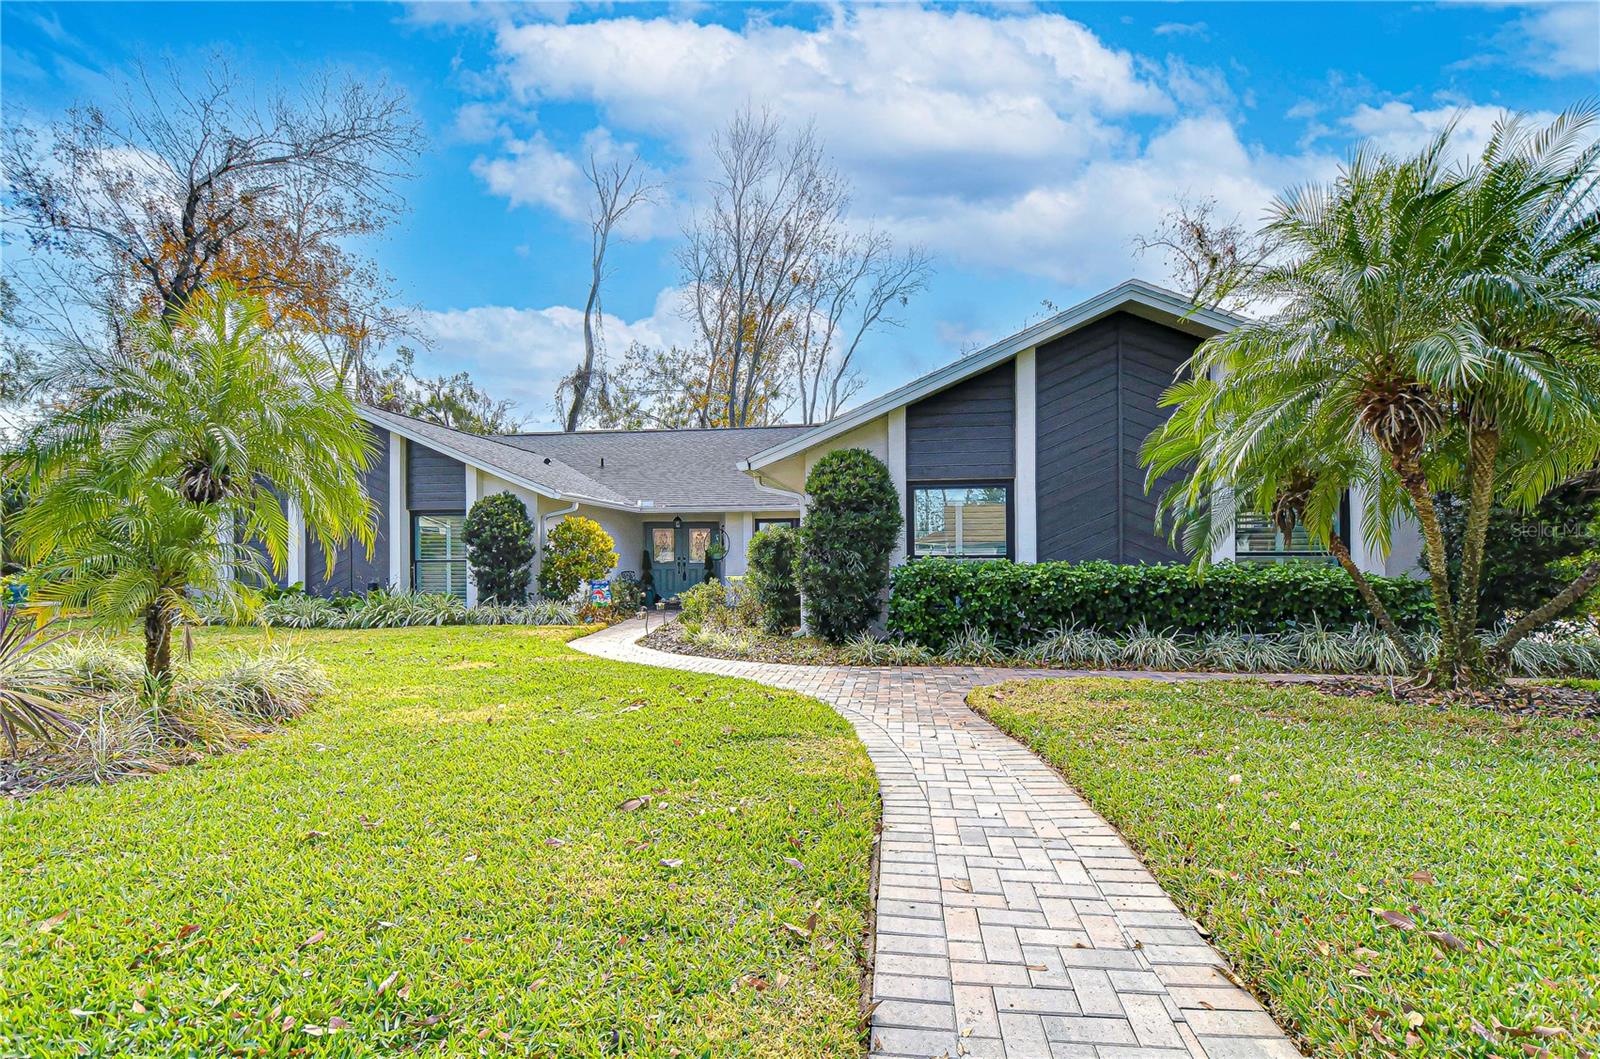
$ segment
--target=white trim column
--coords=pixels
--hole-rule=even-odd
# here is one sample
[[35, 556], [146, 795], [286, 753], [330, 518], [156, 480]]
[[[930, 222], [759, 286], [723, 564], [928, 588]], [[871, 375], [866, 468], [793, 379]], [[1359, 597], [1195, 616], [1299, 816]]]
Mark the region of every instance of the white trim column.
[[389, 434], [388, 471], [388, 503], [387, 518], [389, 545], [389, 564], [388, 579], [391, 586], [401, 592], [411, 591], [410, 564], [411, 532], [406, 484], [408, 451], [407, 440], [391, 430]]
[[1012, 501], [1016, 549], [1015, 559], [1019, 562], [1032, 563], [1038, 560], [1036, 420], [1037, 414], [1036, 381], [1036, 349], [1029, 348], [1019, 352], [1015, 359], [1015, 469]]
[[306, 527], [303, 508], [297, 499], [289, 498], [287, 505], [288, 537], [285, 576], [285, 585], [292, 586], [297, 583], [304, 585], [307, 579], [306, 560]]
[[[465, 467], [464, 513], [469, 515], [473, 506], [479, 498], [480, 484], [480, 472], [475, 466], [468, 464]], [[469, 568], [466, 589], [466, 606], [475, 607], [478, 601], [478, 590]]]
[[[902, 516], [907, 516], [909, 501], [907, 486], [907, 446], [906, 407], [902, 405], [890, 411], [887, 416], [886, 427], [887, 436], [886, 463], [899, 499]], [[891, 566], [900, 565], [906, 561], [906, 534], [904, 529], [898, 536], [890, 558]]]
[[1224, 487], [1219, 487], [1212, 493], [1212, 517], [1214, 523], [1222, 522], [1229, 526], [1229, 531], [1221, 538], [1213, 542], [1211, 561], [1215, 563], [1232, 561], [1236, 559], [1237, 528], [1233, 523], [1233, 513], [1234, 498], [1232, 490]]
[[1345, 528], [1345, 542], [1351, 553], [1351, 557], [1358, 569], [1367, 574], [1382, 575], [1386, 572], [1386, 557], [1377, 549], [1367, 543], [1364, 522], [1367, 499], [1367, 488], [1364, 484], [1356, 483], [1349, 488], [1350, 525]]

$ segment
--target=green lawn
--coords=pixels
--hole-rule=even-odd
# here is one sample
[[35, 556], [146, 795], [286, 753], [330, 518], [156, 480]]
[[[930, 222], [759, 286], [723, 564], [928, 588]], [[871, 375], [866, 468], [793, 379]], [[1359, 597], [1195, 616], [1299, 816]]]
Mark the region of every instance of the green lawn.
[[1506, 718], [1485, 712], [1447, 713], [1371, 700], [1335, 699], [1308, 690], [1258, 685], [1046, 680], [976, 691], [973, 704], [1054, 763], [1133, 844], [1179, 904], [1208, 928], [1214, 941], [1275, 1014], [1321, 1055], [1579, 1055], [1600, 1047], [1600, 723]]
[[[745, 683], [604, 662], [566, 649], [563, 632], [499, 627], [274, 634], [309, 648], [339, 688], [317, 712], [245, 752], [106, 788], [75, 788], [0, 806], [0, 1055], [355, 1055], [416, 1050], [544, 1056], [825, 1056], [857, 1054], [862, 945], [877, 806], [871, 765], [846, 724], [822, 703]], [[199, 637], [199, 653], [263, 635], [209, 632]]]

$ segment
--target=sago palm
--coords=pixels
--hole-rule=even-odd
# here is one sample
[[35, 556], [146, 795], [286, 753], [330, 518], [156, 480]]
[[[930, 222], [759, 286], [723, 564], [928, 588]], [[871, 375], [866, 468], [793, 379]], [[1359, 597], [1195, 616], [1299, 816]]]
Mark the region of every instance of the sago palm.
[[230, 603], [248, 601], [262, 571], [258, 554], [238, 541], [259, 541], [272, 567], [282, 570], [290, 547], [285, 503], [297, 503], [327, 557], [352, 536], [370, 548], [374, 524], [361, 478], [370, 461], [372, 438], [321, 359], [305, 350], [291, 337], [272, 331], [262, 302], [224, 287], [195, 299], [175, 320], [143, 322], [136, 327], [130, 353], [102, 367], [73, 407], [36, 427], [23, 450], [25, 466], [35, 479], [32, 501], [20, 521], [20, 542], [34, 561], [44, 564], [44, 597], [90, 606], [99, 614], [137, 618], [144, 624], [147, 666], [160, 679], [169, 671], [171, 631], [196, 592]]
[[[1568, 472], [1595, 463], [1600, 436], [1600, 398], [1593, 347], [1596, 322], [1594, 251], [1596, 155], [1590, 140], [1594, 115], [1583, 111], [1536, 135], [1509, 123], [1474, 166], [1450, 167], [1448, 131], [1416, 156], [1402, 160], [1359, 150], [1331, 186], [1300, 188], [1276, 202], [1268, 229], [1276, 257], [1238, 281], [1256, 300], [1277, 310], [1202, 345], [1191, 365], [1192, 378], [1222, 384], [1187, 383], [1171, 397], [1184, 408], [1146, 453], [1152, 461], [1200, 428], [1223, 432], [1185, 494], [1190, 505], [1229, 474], [1265, 489], [1284, 453], [1331, 445], [1349, 456], [1373, 456], [1369, 486], [1379, 497], [1399, 494], [1421, 527], [1441, 637], [1435, 672], [1444, 683], [1476, 679], [1476, 580], [1482, 542], [1482, 507], [1505, 489], [1531, 505]], [[1433, 492], [1470, 482], [1472, 512], [1461, 584], [1451, 585]]]

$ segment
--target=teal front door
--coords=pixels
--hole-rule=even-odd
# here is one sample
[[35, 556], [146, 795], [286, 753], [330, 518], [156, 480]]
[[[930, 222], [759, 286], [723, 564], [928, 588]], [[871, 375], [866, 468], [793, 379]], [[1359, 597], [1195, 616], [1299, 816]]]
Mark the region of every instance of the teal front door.
[[651, 548], [653, 585], [656, 594], [663, 599], [670, 599], [706, 579], [706, 553], [718, 530], [714, 523], [684, 523], [680, 525], [666, 524], [646, 524]]

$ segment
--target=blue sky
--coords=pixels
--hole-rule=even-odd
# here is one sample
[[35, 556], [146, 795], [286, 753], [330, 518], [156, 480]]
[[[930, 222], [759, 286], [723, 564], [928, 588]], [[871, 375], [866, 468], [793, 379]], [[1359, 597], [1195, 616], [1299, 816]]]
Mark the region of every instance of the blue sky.
[[853, 215], [927, 248], [937, 270], [929, 289], [909, 307], [904, 328], [875, 334], [864, 353], [868, 397], [1026, 323], [1046, 298], [1062, 307], [1132, 274], [1163, 281], [1162, 262], [1134, 260], [1129, 244], [1178, 195], [1215, 196], [1226, 211], [1254, 219], [1276, 190], [1327, 175], [1360, 138], [1408, 149], [1458, 113], [1465, 147], [1480, 141], [1502, 108], [1550, 113], [1600, 92], [1600, 4], [1169, 3], [1000, 6], [420, 5], [289, 3], [42, 4], [7, 0], [0, 8], [0, 89], [7, 121], [49, 119], [75, 101], [104, 98], [112, 75], [137, 58], [199, 64], [220, 48], [255, 82], [286, 82], [323, 65], [386, 78], [407, 90], [431, 143], [406, 191], [411, 215], [374, 248], [432, 337], [422, 361], [435, 370], [467, 368], [539, 425], [551, 420], [550, 390], [579, 355], [588, 248], [577, 162], [588, 150], [638, 152], [667, 192], [613, 253], [605, 300], [608, 347], [688, 338], [676, 307], [678, 233], [702, 195], [710, 134], [747, 101], [794, 123], [813, 121], [837, 164], [854, 183]]

